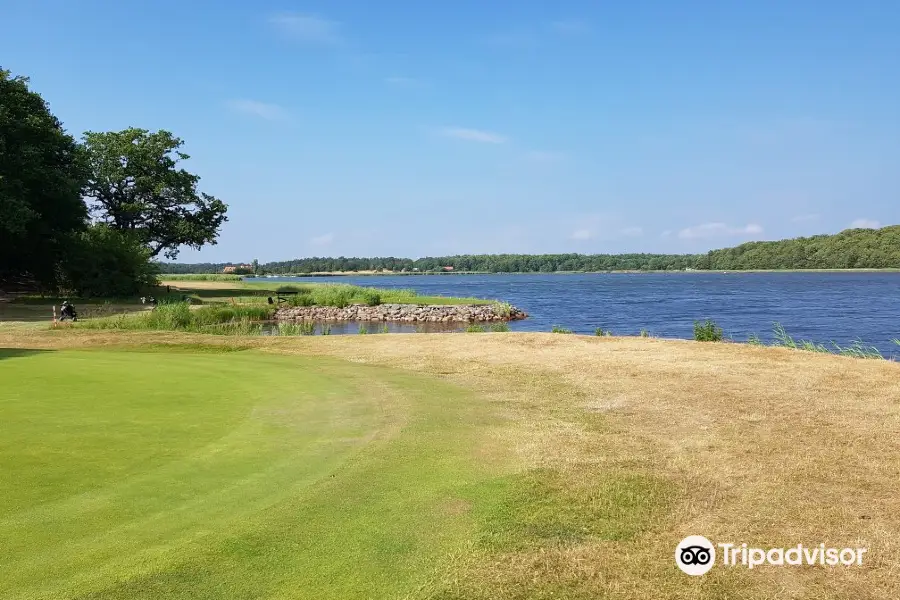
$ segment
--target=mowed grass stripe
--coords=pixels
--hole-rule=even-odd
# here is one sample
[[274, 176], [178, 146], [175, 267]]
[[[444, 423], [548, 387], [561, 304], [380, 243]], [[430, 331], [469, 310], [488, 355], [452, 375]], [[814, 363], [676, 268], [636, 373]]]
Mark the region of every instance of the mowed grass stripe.
[[0, 483], [0, 598], [230, 598], [270, 596], [331, 598], [384, 597], [407, 592], [437, 576], [442, 557], [464, 542], [473, 528], [467, 511], [447, 510], [448, 501], [490, 475], [474, 461], [472, 449], [479, 434], [479, 409], [462, 390], [430, 379], [328, 359], [266, 355], [253, 352], [226, 354], [178, 354], [65, 350], [0, 360], [0, 408], [6, 425], [0, 433]]

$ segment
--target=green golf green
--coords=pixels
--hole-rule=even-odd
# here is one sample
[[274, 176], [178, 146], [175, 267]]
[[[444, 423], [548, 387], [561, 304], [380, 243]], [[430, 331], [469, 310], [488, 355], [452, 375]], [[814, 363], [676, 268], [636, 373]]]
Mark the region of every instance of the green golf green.
[[488, 419], [468, 392], [435, 379], [331, 359], [276, 355], [256, 351], [216, 352], [196, 348], [177, 351], [0, 351], [0, 597], [19, 600], [38, 598], [395, 598], [419, 590], [447, 569], [446, 557], [462, 550], [473, 529], [469, 507], [481, 483], [490, 477], [474, 447]]

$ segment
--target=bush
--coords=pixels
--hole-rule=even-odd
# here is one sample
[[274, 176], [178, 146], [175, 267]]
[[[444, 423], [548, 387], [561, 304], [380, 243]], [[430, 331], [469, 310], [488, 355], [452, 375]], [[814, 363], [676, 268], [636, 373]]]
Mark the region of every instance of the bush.
[[564, 328], [560, 326], [556, 325], [554, 325], [551, 330], [551, 333], [566, 334], [571, 334], [574, 332], [570, 329]]
[[314, 287], [310, 292], [310, 296], [315, 305], [324, 306], [332, 306], [340, 308], [344, 308], [348, 306], [352, 303], [354, 294], [354, 287], [343, 284], [324, 284]]
[[62, 287], [74, 295], [81, 297], [126, 297], [139, 295], [142, 290], [157, 283], [157, 266], [150, 261], [150, 251], [133, 236], [102, 224], [96, 224], [74, 237], [63, 257], [60, 266]]
[[595, 336], [605, 337], [609, 337], [613, 335], [611, 331], [609, 330], [605, 330], [602, 328], [596, 328], [595, 331]]
[[696, 321], [694, 323], [694, 339], [697, 341], [710, 341], [714, 342], [721, 341], [724, 337], [723, 330], [715, 322], [710, 319], [706, 319], [704, 322]]
[[357, 297], [363, 301], [361, 302], [369, 306], [377, 306], [382, 303], [382, 299], [381, 294], [377, 291], [373, 289], [365, 289], [357, 294]]
[[495, 313], [499, 316], [507, 318], [510, 317], [512, 310], [512, 305], [506, 302], [497, 301], [492, 304]]
[[313, 306], [315, 303], [313, 299], [310, 295], [306, 294], [296, 294], [288, 298], [287, 302], [290, 306], [297, 307], [302, 307]]
[[481, 333], [485, 332], [485, 328], [483, 326], [476, 323], [471, 323], [466, 327], [465, 331], [469, 333]]
[[271, 309], [265, 306], [230, 306], [208, 305], [193, 311], [187, 302], [160, 303], [155, 309], [137, 314], [93, 319], [78, 324], [82, 327], [96, 329], [163, 330], [174, 330], [216, 333], [240, 333], [251, 330], [250, 323], [255, 329], [256, 323], [271, 318]]
[[510, 330], [508, 323], [504, 322], [495, 322], [490, 327], [491, 332], [509, 332]]

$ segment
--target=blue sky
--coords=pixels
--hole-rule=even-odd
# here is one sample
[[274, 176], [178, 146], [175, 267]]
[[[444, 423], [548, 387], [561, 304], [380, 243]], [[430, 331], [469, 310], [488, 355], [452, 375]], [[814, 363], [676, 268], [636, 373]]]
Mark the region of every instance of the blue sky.
[[229, 219], [216, 246], [182, 253], [179, 261], [281, 260], [305, 256], [417, 256], [490, 252], [696, 252], [746, 241], [839, 231], [851, 225], [900, 224], [900, 3], [868, 0], [645, 1], [623, 2], [504, 0], [447, 2], [341, 0], [315, 3], [160, 0], [156, 2], [0, 0], [2, 66], [30, 78], [71, 133], [138, 127], [169, 130], [183, 138], [192, 157], [185, 166], [202, 176], [201, 189], [229, 203]]

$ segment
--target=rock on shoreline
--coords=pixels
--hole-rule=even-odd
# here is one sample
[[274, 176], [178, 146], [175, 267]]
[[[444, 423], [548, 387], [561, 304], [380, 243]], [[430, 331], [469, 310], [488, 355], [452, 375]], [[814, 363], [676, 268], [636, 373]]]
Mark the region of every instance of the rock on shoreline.
[[519, 320], [528, 317], [525, 313], [514, 307], [510, 307], [509, 314], [504, 314], [494, 304], [474, 305], [426, 305], [404, 304], [384, 304], [376, 306], [356, 304], [341, 308], [328, 306], [292, 307], [282, 307], [275, 312], [275, 319], [281, 321], [362, 321], [463, 323]]

